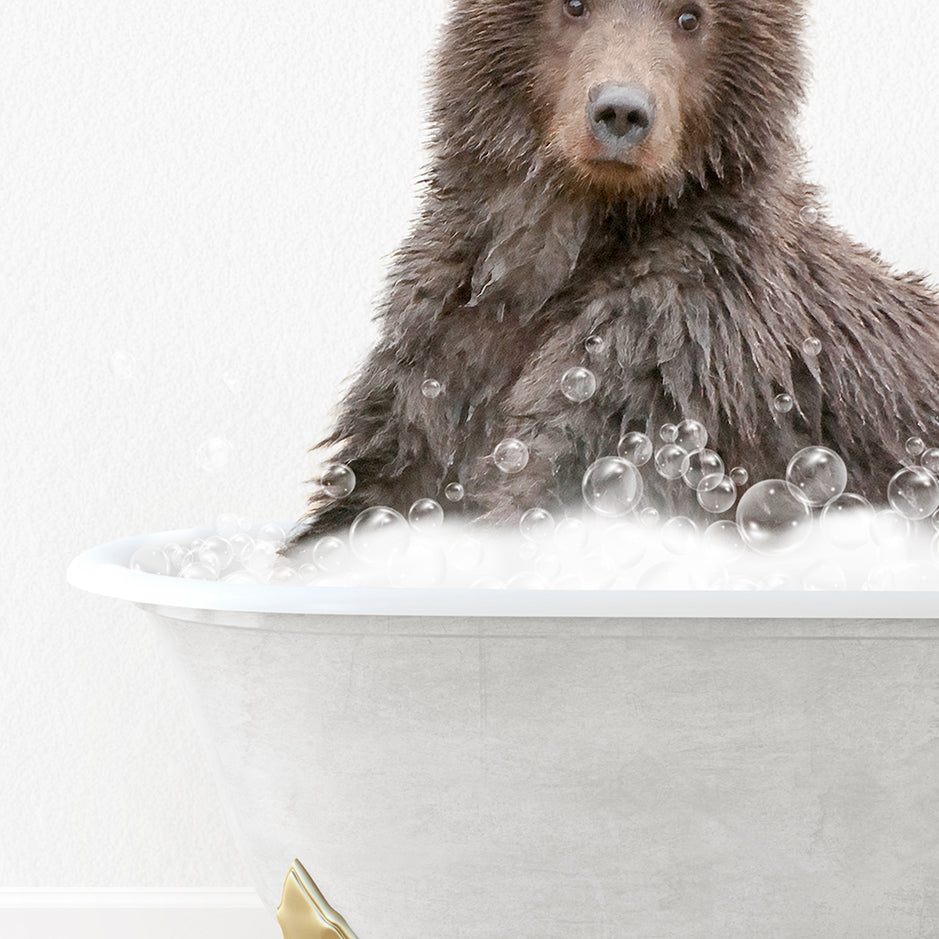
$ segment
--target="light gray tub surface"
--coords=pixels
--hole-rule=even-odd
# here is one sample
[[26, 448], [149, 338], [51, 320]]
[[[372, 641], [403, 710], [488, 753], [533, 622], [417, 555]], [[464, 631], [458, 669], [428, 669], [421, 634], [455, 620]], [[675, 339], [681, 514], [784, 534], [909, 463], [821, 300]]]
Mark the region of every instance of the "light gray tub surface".
[[351, 590], [204, 583], [133, 572], [125, 564], [144, 540], [186, 541], [201, 534], [194, 530], [116, 542], [83, 554], [68, 571], [76, 587], [134, 602], [151, 613], [187, 684], [237, 840], [263, 899], [273, 907], [293, 858], [300, 857], [329, 901], [362, 939], [807, 939], [922, 939], [939, 936], [939, 597], [932, 593], [892, 593]]

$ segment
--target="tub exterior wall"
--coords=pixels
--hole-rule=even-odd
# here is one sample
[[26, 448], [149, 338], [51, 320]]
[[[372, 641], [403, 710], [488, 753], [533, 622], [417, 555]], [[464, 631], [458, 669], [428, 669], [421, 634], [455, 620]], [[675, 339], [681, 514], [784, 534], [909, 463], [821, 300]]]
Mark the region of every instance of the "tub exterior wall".
[[[0, 885], [13, 889], [246, 887], [250, 876], [236, 854], [179, 686], [138, 611], [69, 589], [61, 575], [68, 561], [83, 549], [124, 535], [211, 522], [223, 510], [263, 520], [296, 514], [311, 469], [305, 450], [325, 429], [336, 391], [372, 338], [371, 299], [379, 288], [383, 262], [405, 230], [414, 207], [410, 184], [420, 168], [420, 75], [445, 2], [373, 3], [353, 23], [344, 4], [142, 2], [13, 0], [5, 5], [0, 41], [0, 99], [4, 104], [0, 298], [4, 355], [0, 376], [0, 478], [4, 483], [0, 644]], [[939, 63], [920, 7], [856, 0], [848, 17], [842, 0], [815, 0], [815, 81], [806, 123], [817, 178], [829, 189], [834, 217], [901, 266], [936, 273], [939, 256], [939, 193], [935, 184], [933, 144], [939, 135]], [[346, 145], [343, 101], [321, 90], [342, 83], [370, 83], [358, 104], [366, 123], [383, 128], [385, 145], [374, 153]], [[234, 447], [227, 473], [207, 477], [198, 466], [197, 447], [210, 436], [230, 438]], [[896, 118], [892, 132], [856, 138], [874, 100], [889, 101]]]
[[374, 618], [326, 617], [274, 617], [252, 629], [163, 619], [162, 627], [194, 697], [242, 848], [262, 898], [273, 907], [292, 857], [298, 856], [358, 935], [400, 939], [417, 934], [482, 939], [497, 935], [566, 939], [574, 929], [605, 939], [631, 935], [690, 939], [706, 936], [854, 937], [924, 939], [939, 932], [939, 837], [934, 808], [939, 798], [939, 640], [935, 624], [862, 624], [808, 623], [753, 622], [753, 634], [706, 635], [706, 623], [617, 622], [512, 621], [482, 624], [475, 631], [460, 619], [404, 623]]

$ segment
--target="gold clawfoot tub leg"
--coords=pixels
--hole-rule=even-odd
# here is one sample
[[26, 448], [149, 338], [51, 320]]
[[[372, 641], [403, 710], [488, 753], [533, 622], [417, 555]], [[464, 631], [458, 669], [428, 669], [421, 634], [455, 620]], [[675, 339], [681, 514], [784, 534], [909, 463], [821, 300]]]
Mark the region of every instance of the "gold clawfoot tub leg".
[[277, 910], [277, 916], [285, 939], [358, 939], [342, 916], [331, 908], [299, 860], [295, 860], [286, 878], [281, 902]]

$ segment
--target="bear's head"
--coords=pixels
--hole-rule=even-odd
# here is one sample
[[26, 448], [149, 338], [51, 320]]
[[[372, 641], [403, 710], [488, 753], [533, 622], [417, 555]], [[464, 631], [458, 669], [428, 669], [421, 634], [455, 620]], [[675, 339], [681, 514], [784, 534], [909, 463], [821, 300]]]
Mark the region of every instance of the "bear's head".
[[705, 186], [709, 180], [742, 177], [781, 158], [792, 140], [793, 121], [803, 97], [802, 0], [457, 0], [437, 63], [437, 92], [433, 115], [438, 153], [466, 164], [493, 165], [528, 175], [545, 170], [567, 186], [616, 199], [655, 199], [680, 192], [690, 178]]

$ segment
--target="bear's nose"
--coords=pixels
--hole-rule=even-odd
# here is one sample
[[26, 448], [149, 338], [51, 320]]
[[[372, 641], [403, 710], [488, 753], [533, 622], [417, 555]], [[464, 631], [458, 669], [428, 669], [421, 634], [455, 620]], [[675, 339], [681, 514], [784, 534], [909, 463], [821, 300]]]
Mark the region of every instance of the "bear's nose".
[[622, 85], [608, 82], [591, 87], [588, 96], [587, 114], [591, 131], [595, 138], [615, 154], [622, 153], [640, 143], [650, 134], [655, 121], [656, 109], [650, 93], [639, 85]]

